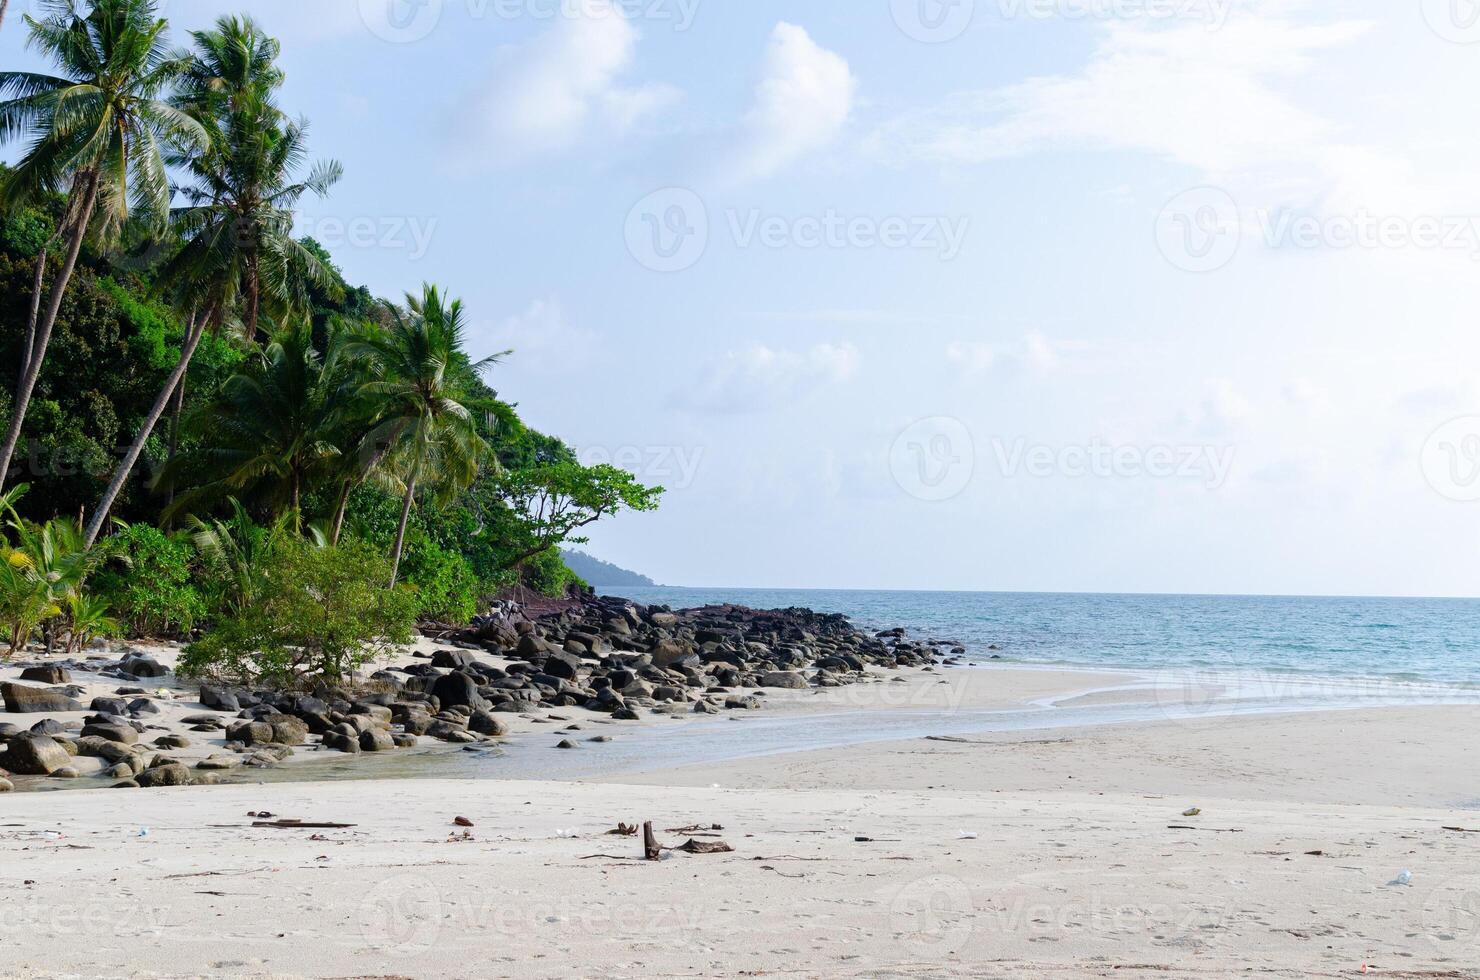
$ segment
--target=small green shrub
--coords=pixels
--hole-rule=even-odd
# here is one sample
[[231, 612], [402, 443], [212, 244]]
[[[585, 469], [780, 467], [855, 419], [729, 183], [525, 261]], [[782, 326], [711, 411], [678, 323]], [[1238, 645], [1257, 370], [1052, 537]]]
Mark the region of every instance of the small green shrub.
[[366, 541], [349, 540], [336, 547], [318, 547], [305, 540], [282, 541], [266, 558], [260, 590], [250, 605], [219, 621], [207, 636], [187, 648], [178, 668], [185, 675], [221, 677], [293, 686], [311, 678], [334, 682], [344, 680], [366, 664], [385, 656], [393, 646], [411, 642], [419, 600], [411, 587], [386, 588], [392, 574], [388, 559]]
[[444, 548], [428, 537], [420, 536], [408, 543], [402, 565], [402, 578], [417, 589], [419, 619], [454, 625], [466, 624], [477, 612], [482, 590], [481, 585], [468, 560], [462, 555]]
[[117, 534], [113, 542], [123, 560], [108, 567], [95, 576], [91, 591], [103, 600], [131, 634], [138, 636], [181, 636], [189, 633], [205, 613], [204, 602], [192, 582], [193, 549], [188, 542], [168, 536], [150, 525], [134, 524]]
[[528, 560], [523, 566], [524, 580], [526, 585], [543, 595], [556, 598], [564, 596], [572, 585], [584, 587], [588, 585], [566, 565], [557, 548], [552, 547]]

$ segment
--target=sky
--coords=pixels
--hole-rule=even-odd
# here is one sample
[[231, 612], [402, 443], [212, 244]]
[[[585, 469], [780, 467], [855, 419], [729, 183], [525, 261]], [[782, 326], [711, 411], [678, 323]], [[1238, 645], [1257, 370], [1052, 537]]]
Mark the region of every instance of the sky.
[[[488, 379], [534, 426], [564, 437], [587, 462], [616, 462], [669, 489], [661, 510], [598, 525], [587, 551], [672, 585], [1120, 592], [1480, 595], [1480, 103], [1480, 5], [1467, 0], [562, 0], [251, 0], [249, 11], [284, 43], [285, 107], [309, 119], [313, 153], [342, 161], [347, 175], [327, 201], [305, 203], [297, 225], [329, 246], [350, 280], [392, 297], [434, 280], [466, 301], [477, 354], [515, 349]], [[247, 3], [168, 0], [175, 38]], [[0, 36], [0, 64], [41, 67], [22, 47], [27, 0], [15, 0]]]

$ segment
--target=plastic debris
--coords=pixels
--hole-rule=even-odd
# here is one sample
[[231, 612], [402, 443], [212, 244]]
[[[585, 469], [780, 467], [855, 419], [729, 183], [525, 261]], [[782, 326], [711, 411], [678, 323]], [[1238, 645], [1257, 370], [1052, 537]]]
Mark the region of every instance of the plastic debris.
[[1183, 811], [1181, 815], [1184, 817], [1194, 817], [1199, 816], [1202, 812], [1200, 808], [1195, 806]]
[[974, 840], [978, 838], [978, 832], [961, 830], [958, 834], [958, 839], [963, 840]]
[[1389, 886], [1407, 886], [1411, 885], [1413, 876], [1411, 871], [1407, 869], [1403, 869], [1398, 874], [1396, 878], [1388, 883]]

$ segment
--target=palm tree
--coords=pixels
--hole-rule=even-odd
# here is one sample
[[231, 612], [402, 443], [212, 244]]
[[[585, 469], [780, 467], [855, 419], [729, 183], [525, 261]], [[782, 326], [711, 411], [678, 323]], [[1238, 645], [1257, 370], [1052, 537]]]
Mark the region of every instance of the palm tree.
[[193, 412], [185, 426], [202, 437], [202, 445], [178, 456], [162, 470], [159, 481], [163, 486], [190, 486], [164, 513], [167, 518], [228, 496], [243, 495], [274, 516], [289, 510], [298, 522], [303, 493], [334, 468], [341, 453], [338, 422], [344, 406], [339, 396], [339, 363], [321, 357], [312, 344], [312, 327], [306, 323], [279, 333], [248, 367], [227, 379], [216, 397]]
[[275, 311], [285, 318], [308, 313], [308, 282], [332, 285], [333, 279], [315, 255], [292, 237], [292, 207], [309, 190], [324, 196], [342, 173], [338, 163], [319, 163], [305, 181], [295, 182], [292, 176], [304, 154], [305, 126], [287, 122], [272, 100], [284, 77], [276, 62], [281, 47], [247, 18], [224, 17], [214, 30], [193, 33], [199, 52], [189, 65], [176, 105], [201, 120], [213, 137], [208, 153], [180, 156], [172, 161], [188, 169], [197, 183], [182, 192], [190, 204], [173, 212], [173, 223], [188, 238], [184, 247], [162, 270], [161, 280], [171, 284], [177, 306], [192, 310], [181, 356], [95, 510], [88, 531], [91, 541], [101, 532], [108, 513], [172, 398], [182, 407], [186, 371], [206, 328], [220, 328], [226, 311], [240, 302], [244, 334], [255, 339], [260, 326], [261, 300], [265, 284]]
[[56, 237], [67, 239], [63, 261], [43, 311], [40, 296], [47, 255], [44, 248], [38, 260], [37, 286], [9, 430], [0, 449], [0, 486], [6, 477], [59, 312], [82, 247], [96, 215], [102, 219], [95, 230], [103, 241], [114, 240], [131, 214], [146, 224], [160, 224], [168, 213], [171, 197], [164, 156], [166, 144], [182, 149], [205, 147], [208, 138], [202, 125], [160, 97], [184, 71], [186, 61], [169, 53], [165, 38], [166, 22], [158, 17], [155, 0], [90, 0], [84, 13], [76, 0], [46, 0], [49, 15], [39, 21], [27, 15], [30, 45], [47, 53], [63, 73], [58, 76], [21, 72], [0, 73], [0, 142], [23, 136], [34, 137], [25, 154], [0, 187], [0, 205], [9, 209], [67, 187], [69, 197]]
[[392, 588], [397, 584], [410, 513], [420, 486], [434, 487], [443, 502], [471, 485], [477, 476], [480, 463], [493, 458], [466, 403], [466, 379], [501, 359], [502, 353], [470, 365], [464, 348], [466, 327], [461, 300], [445, 301], [437, 287], [425, 284], [421, 297], [408, 295], [406, 311], [393, 311], [389, 327], [352, 345], [355, 352], [364, 358], [373, 377], [361, 386], [361, 393], [379, 406], [378, 423], [370, 434], [369, 444], [383, 451], [386, 463], [404, 488], [401, 514], [392, 553]]

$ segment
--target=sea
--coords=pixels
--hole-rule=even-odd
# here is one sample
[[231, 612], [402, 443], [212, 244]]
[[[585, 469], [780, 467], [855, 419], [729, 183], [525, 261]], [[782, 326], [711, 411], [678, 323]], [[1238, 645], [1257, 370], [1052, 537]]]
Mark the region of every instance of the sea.
[[1480, 599], [1016, 593], [615, 587], [599, 591], [644, 603], [683, 608], [730, 602], [762, 608], [802, 607], [845, 614], [858, 626], [871, 629], [905, 627], [913, 638], [951, 640], [966, 647], [968, 661], [1138, 671], [1170, 670], [1299, 675], [1480, 689]]

